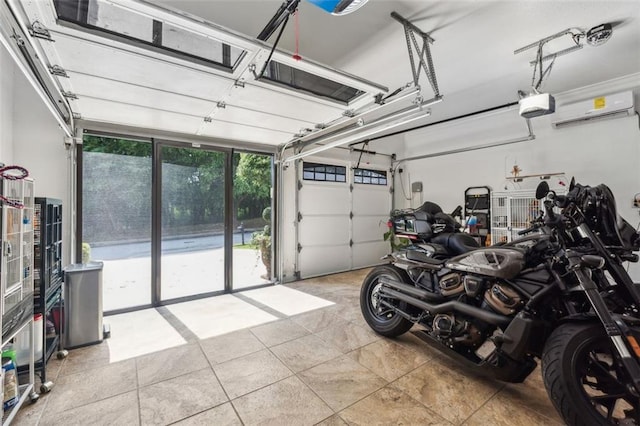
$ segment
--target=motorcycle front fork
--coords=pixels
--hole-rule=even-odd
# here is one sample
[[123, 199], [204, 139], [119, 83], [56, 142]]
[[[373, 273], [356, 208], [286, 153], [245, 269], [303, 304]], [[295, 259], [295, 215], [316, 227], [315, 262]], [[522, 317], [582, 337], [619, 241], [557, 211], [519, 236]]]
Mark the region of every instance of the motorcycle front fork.
[[[615, 348], [620, 361], [627, 372], [632, 382], [633, 386], [629, 386], [629, 391], [633, 394], [640, 397], [640, 366], [637, 360], [640, 356], [640, 348], [634, 337], [624, 322], [620, 320], [617, 321], [609, 310], [601, 295], [596, 283], [592, 280], [590, 274], [586, 272], [586, 268], [579, 256], [569, 257], [570, 268], [575, 274], [582, 289], [585, 293], [599, 319], [604, 327], [606, 333]], [[635, 358], [630, 352], [627, 346], [627, 342], [634, 349]]]

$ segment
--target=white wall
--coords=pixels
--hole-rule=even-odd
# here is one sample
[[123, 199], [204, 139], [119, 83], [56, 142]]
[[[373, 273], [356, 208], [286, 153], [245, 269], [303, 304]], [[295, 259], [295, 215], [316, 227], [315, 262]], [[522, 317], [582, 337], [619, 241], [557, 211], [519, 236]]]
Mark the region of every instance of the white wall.
[[[401, 163], [406, 188], [409, 173], [412, 181], [422, 181], [424, 185], [424, 200], [430, 200], [440, 204], [445, 211], [451, 211], [455, 206], [463, 204], [463, 194], [466, 187], [487, 185], [496, 190], [520, 188], [524, 189], [535, 188], [540, 180], [536, 178], [528, 179], [520, 184], [514, 184], [505, 179], [516, 162], [523, 171], [521, 175], [565, 172], [567, 180], [574, 176], [579, 183], [591, 185], [606, 183], [616, 196], [619, 213], [634, 226], [638, 225], [640, 219], [638, 209], [631, 208], [634, 195], [640, 191], [640, 133], [638, 115], [630, 117], [583, 124], [561, 129], [552, 128], [550, 116], [531, 119], [536, 140], [505, 146]], [[515, 110], [498, 115], [495, 134], [487, 135], [484, 120], [460, 120], [453, 126], [449, 125], [444, 132], [436, 126], [405, 134], [405, 153], [409, 156], [441, 151], [450, 147], [465, 146], [509, 139], [517, 135], [526, 136], [526, 129], [519, 130], [512, 124], [522, 120]], [[396, 207], [409, 206], [397, 184], [395, 196]], [[633, 265], [633, 276], [640, 281], [640, 267]], [[585, 93], [584, 99], [601, 94], [595, 87], [593, 93]], [[413, 208], [420, 204], [414, 200]]]
[[8, 165], [13, 163], [13, 105], [14, 91], [13, 89], [15, 69], [14, 63], [3, 45], [0, 45], [0, 162]]
[[15, 163], [28, 169], [34, 181], [36, 196], [56, 198], [63, 200], [63, 235], [64, 239], [63, 264], [67, 265], [70, 261], [70, 233], [71, 213], [69, 208], [68, 182], [69, 170], [67, 154], [64, 144], [64, 134], [51, 114], [26, 79], [20, 72], [16, 71], [13, 80], [14, 95], [12, 111], [13, 131], [13, 158]]

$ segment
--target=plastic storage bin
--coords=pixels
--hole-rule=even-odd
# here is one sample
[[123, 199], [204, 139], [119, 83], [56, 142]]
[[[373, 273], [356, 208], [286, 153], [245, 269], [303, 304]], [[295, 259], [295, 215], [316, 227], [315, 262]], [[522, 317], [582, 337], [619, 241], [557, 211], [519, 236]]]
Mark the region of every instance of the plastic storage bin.
[[[16, 351], [17, 366], [24, 366], [29, 364], [30, 350], [30, 331], [28, 327], [16, 336], [14, 347]], [[43, 318], [42, 314], [35, 314], [34, 317], [35, 341], [34, 352], [34, 360], [36, 361], [40, 360], [43, 356]]]
[[64, 311], [64, 333], [63, 340], [65, 349], [99, 343], [103, 340], [103, 322], [102, 277], [103, 262], [90, 262], [81, 264], [72, 264], [65, 268], [64, 291], [65, 306]]

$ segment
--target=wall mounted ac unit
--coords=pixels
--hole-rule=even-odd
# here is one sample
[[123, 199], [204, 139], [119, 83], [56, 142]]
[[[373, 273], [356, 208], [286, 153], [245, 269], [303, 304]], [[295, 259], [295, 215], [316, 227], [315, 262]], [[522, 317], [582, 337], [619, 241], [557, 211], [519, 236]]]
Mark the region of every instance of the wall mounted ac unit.
[[633, 93], [629, 91], [597, 97], [591, 99], [557, 107], [556, 112], [551, 118], [553, 127], [560, 128], [612, 118], [625, 117], [634, 114], [634, 106]]

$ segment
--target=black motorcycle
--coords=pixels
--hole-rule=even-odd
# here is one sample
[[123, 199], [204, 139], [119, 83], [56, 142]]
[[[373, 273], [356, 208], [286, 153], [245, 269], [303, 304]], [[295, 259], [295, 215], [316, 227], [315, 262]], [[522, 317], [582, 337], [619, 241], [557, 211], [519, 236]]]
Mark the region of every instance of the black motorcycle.
[[[374, 331], [390, 338], [406, 333], [415, 323], [423, 327], [414, 334], [480, 373], [507, 382], [522, 382], [536, 367], [536, 358], [542, 360], [542, 376], [550, 398], [560, 414], [569, 425], [640, 424], [640, 285], [634, 284], [623, 266], [625, 261], [638, 262], [638, 256], [632, 252], [640, 250], [640, 234], [617, 214], [613, 193], [604, 185], [593, 187], [578, 185], [572, 180], [568, 196], [557, 196], [544, 181], [538, 186], [536, 198], [544, 200], [544, 213], [523, 233], [528, 235], [513, 242], [480, 249], [473, 249], [453, 258], [436, 259], [412, 246], [387, 256], [390, 264], [377, 267], [365, 278], [361, 291], [361, 308], [365, 319]], [[562, 209], [560, 213], [554, 212], [554, 207]]]
[[419, 252], [434, 259], [447, 259], [480, 247], [477, 241], [469, 235], [460, 231], [461, 226], [454, 218], [461, 213], [462, 207], [458, 206], [451, 214], [444, 213], [440, 206], [435, 203], [427, 201], [416, 209], [393, 210], [388, 226], [393, 230], [393, 235], [405, 241], [412, 252]]

